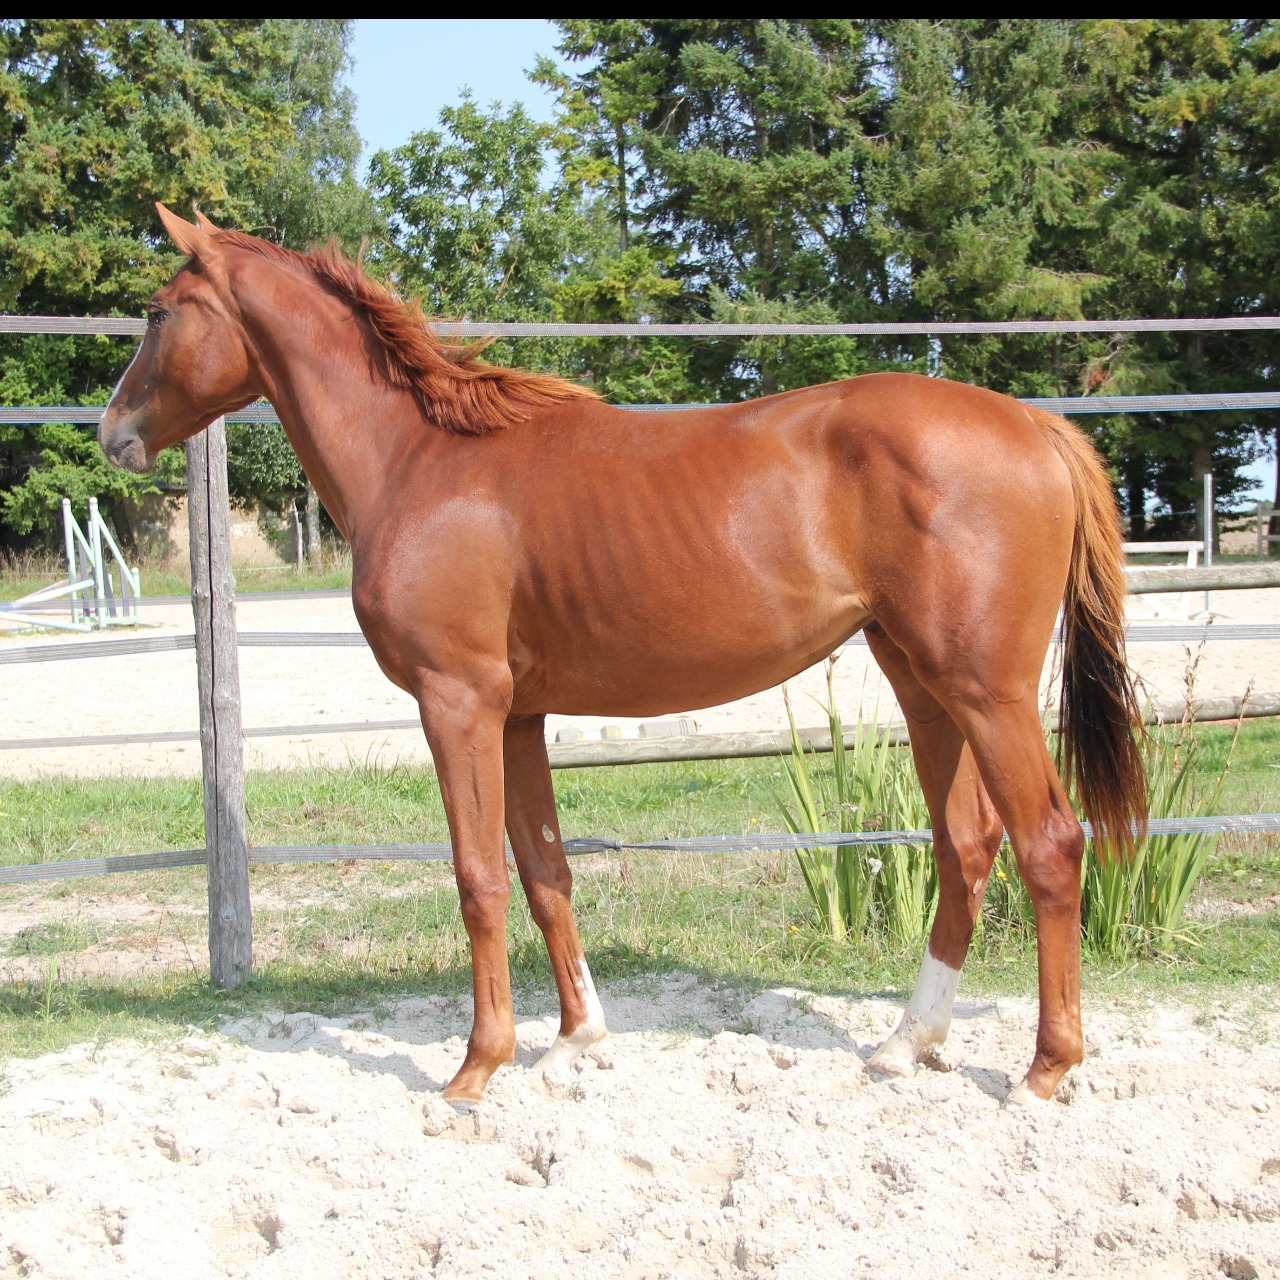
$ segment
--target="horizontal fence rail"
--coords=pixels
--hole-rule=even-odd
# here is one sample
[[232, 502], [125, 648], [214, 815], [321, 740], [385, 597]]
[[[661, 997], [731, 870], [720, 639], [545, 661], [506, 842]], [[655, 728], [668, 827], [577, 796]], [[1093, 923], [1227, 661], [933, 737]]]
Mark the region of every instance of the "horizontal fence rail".
[[[462, 321], [433, 320], [430, 325], [443, 336], [463, 338], [499, 337], [757, 337], [819, 335], [842, 336], [915, 336], [981, 334], [1046, 334], [1152, 332], [1254, 331], [1280, 329], [1280, 316], [1241, 316], [1220, 318], [1064, 320], [855, 322], [822, 324], [694, 321], [682, 323], [621, 322], [617, 323]], [[52, 317], [0, 315], [0, 334], [80, 334], [140, 337], [147, 330], [144, 317]]]
[[1246, 564], [1217, 564], [1193, 568], [1182, 567], [1130, 566], [1125, 569], [1126, 589], [1129, 594], [1159, 594], [1181, 592], [1258, 589], [1280, 586], [1280, 562]]
[[[692, 837], [643, 842], [630, 842], [594, 837], [564, 839], [563, 846], [567, 856], [630, 852], [649, 853], [687, 852], [700, 854], [782, 852], [821, 847], [859, 846], [872, 847], [888, 844], [931, 844], [931, 829], [891, 831], [795, 833], [763, 833]], [[204, 865], [207, 857], [203, 848], [0, 867], [0, 884], [33, 882]], [[451, 862], [454, 852], [447, 842], [382, 846], [278, 846], [250, 847], [247, 860], [252, 865], [346, 861], [417, 862]], [[1280, 832], [1280, 814], [1262, 814], [1153, 819], [1147, 823], [1148, 836], [1183, 834], [1204, 835]], [[1085, 836], [1092, 837], [1092, 825], [1084, 821]], [[513, 858], [509, 844], [506, 857]]]
[[[1071, 397], [1014, 397], [1024, 404], [1062, 414], [1073, 415], [1205, 411], [1237, 411], [1280, 407], [1280, 391], [1265, 392], [1108, 396], [1104, 395]], [[714, 404], [680, 403], [676, 404], [630, 404], [617, 407], [639, 411], [654, 412], [670, 410], [688, 410], [718, 407]], [[230, 414], [229, 421], [278, 421], [278, 417], [265, 415], [241, 419], [238, 415]]]
[[[290, 601], [332, 599], [350, 599], [352, 590], [348, 588], [302, 589], [256, 592], [237, 591], [234, 598], [241, 603], [283, 602]], [[148, 606], [190, 606], [191, 598], [189, 594], [181, 595], [157, 595], [144, 597]], [[22, 611], [29, 613], [36, 610], [57, 612], [68, 607], [64, 602], [54, 601], [22, 606]], [[82, 604], [87, 608], [106, 607], [112, 602], [108, 599], [82, 597]], [[0, 612], [17, 607], [15, 602], [0, 602]]]
[[[1215, 411], [1239, 411], [1280, 408], [1280, 391], [1238, 393], [1057, 397], [1020, 397], [1020, 402], [1035, 407], [1069, 415]], [[2, 406], [0, 410], [0, 424], [23, 424], [60, 423], [97, 426], [105, 406]], [[279, 423], [276, 409], [265, 405], [257, 405], [225, 415], [230, 423]], [[684, 411], [721, 407], [718, 403], [678, 403], [674, 404], [634, 404], [615, 406], [624, 409], [647, 412]]]
[[[176, 635], [30, 645], [7, 651], [0, 650], [0, 666], [115, 657], [162, 652], [185, 651], [194, 649], [194, 635]], [[1196, 645], [1212, 641], [1280, 641], [1279, 623], [1131, 624], [1124, 629], [1127, 645], [1169, 642]], [[236, 637], [240, 648], [368, 648], [368, 641], [362, 632], [241, 632]], [[865, 635], [860, 632], [840, 646], [867, 646]], [[1059, 626], [1053, 633], [1052, 644], [1062, 643], [1062, 630]]]
[[[1218, 564], [1190, 569], [1183, 566], [1128, 566], [1125, 570], [1128, 594], [1163, 594], [1210, 590], [1245, 590], [1280, 586], [1280, 563], [1264, 562], [1249, 564]], [[350, 587], [309, 591], [236, 592], [236, 601], [245, 604], [288, 601], [305, 597], [309, 600], [350, 598]], [[47, 613], [53, 615], [66, 611], [69, 606], [57, 601], [21, 606], [23, 614]], [[187, 596], [145, 596], [147, 605], [187, 605], [191, 599]], [[81, 600], [86, 607], [109, 605], [107, 600]], [[17, 607], [8, 602], [0, 602], [0, 614]], [[158, 642], [157, 648], [166, 647]], [[156, 637], [157, 642], [166, 638]]]

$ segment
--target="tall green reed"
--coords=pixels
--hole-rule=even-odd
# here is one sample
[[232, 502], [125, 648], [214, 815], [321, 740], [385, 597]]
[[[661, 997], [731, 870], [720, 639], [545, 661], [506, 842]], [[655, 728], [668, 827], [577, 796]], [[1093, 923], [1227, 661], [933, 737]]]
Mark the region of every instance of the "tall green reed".
[[[1186, 915], [1190, 899], [1219, 837], [1213, 834], [1150, 835], [1138, 842], [1131, 857], [1101, 856], [1090, 841], [1082, 868], [1082, 943], [1095, 954], [1120, 957], [1169, 952], [1193, 937]], [[788, 793], [777, 800], [784, 823], [792, 833], [829, 830], [919, 830], [930, 820], [911, 760], [871, 723], [859, 722], [848, 743], [834, 697], [832, 667], [829, 662], [827, 713], [833, 747], [830, 775], [814, 767], [798, 733], [789, 699], [791, 758], [784, 760]], [[797, 851], [797, 858], [822, 931], [839, 941], [873, 935], [908, 943], [923, 936], [936, 906], [937, 878], [931, 845], [842, 845]], [[1195, 723], [1189, 709], [1179, 723], [1153, 732], [1143, 744], [1152, 818], [1200, 817], [1215, 813], [1241, 726], [1238, 720], [1224, 766], [1207, 788], [1197, 786]], [[982, 913], [983, 927], [1026, 931], [1035, 916], [1007, 842], [997, 854]], [[1195, 662], [1187, 672], [1187, 707], [1192, 705]]]
[[[791, 741], [791, 758], [784, 759], [787, 794], [777, 799], [784, 822], [791, 832], [920, 830], [929, 826], [928, 812], [910, 758], [872, 723], [859, 722], [847, 743], [833, 688], [833, 660], [827, 664], [828, 698], [825, 706], [833, 748], [830, 775], [811, 767], [796, 726], [789, 698], [786, 702]], [[918, 941], [929, 924], [937, 899], [937, 876], [931, 845], [892, 843], [811, 848], [797, 851], [797, 859], [821, 929], [838, 942], [872, 933], [902, 942]]]
[[[1092, 849], [1087, 852], [1083, 871], [1082, 936], [1086, 946], [1101, 954], [1122, 956], [1143, 953], [1169, 952], [1192, 937], [1185, 917], [1190, 897], [1219, 838], [1216, 834], [1150, 835], [1138, 842], [1132, 856], [1099, 856]], [[1195, 764], [1198, 748], [1194, 721], [1191, 717], [1191, 683], [1188, 679], [1187, 711], [1175, 727], [1151, 734], [1144, 745], [1152, 817], [1204, 817], [1216, 811], [1240, 729], [1239, 719], [1227, 753], [1227, 764], [1204, 790], [1196, 785]]]

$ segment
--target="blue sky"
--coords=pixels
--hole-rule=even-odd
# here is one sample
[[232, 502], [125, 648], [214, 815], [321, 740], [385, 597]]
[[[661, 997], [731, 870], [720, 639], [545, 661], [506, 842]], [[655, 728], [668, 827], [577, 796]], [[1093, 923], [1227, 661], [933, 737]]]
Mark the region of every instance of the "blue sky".
[[[548, 94], [525, 77], [540, 53], [554, 57], [558, 31], [548, 19], [357, 19], [352, 49], [355, 66], [349, 82], [357, 98], [357, 124], [366, 145], [364, 159], [377, 150], [401, 145], [414, 132], [437, 126], [440, 108], [457, 101], [462, 87], [469, 87], [481, 103], [521, 101], [535, 119], [549, 120], [554, 106]], [[1257, 497], [1274, 496], [1275, 461], [1263, 461], [1251, 469], [1263, 487]]]
[[457, 102], [461, 88], [468, 86], [483, 105], [499, 99], [505, 106], [521, 100], [534, 119], [550, 120], [553, 106], [550, 96], [524, 76], [541, 53], [554, 58], [558, 32], [548, 19], [357, 19], [352, 49], [355, 68], [349, 82], [357, 98], [357, 125], [366, 144], [365, 159], [378, 150], [403, 144], [413, 132], [436, 127], [441, 107]]

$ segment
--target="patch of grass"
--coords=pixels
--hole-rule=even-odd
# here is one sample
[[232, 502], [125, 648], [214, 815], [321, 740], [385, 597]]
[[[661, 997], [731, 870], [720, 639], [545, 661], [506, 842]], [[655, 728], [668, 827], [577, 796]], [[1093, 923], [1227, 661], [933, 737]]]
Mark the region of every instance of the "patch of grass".
[[[0, 866], [194, 847], [203, 842], [203, 817], [199, 784], [196, 780], [119, 778], [72, 779], [55, 777], [29, 781], [0, 779]], [[780, 762], [750, 760], [559, 771], [554, 776], [565, 835], [594, 835], [639, 841], [685, 835], [767, 829], [774, 824], [772, 787], [780, 776]], [[383, 844], [447, 841], [447, 827], [434, 773], [430, 768], [372, 763], [359, 761], [344, 769], [325, 768], [249, 773], [246, 783], [250, 841], [258, 846], [302, 843]]]
[[[1210, 790], [1214, 779], [1222, 777], [1222, 791], [1218, 799], [1218, 811], [1224, 813], [1280, 812], [1280, 720], [1268, 718], [1243, 721], [1233, 755], [1232, 740], [1235, 730], [1234, 723], [1196, 725], [1196, 752], [1191, 767], [1194, 782], [1201, 791]], [[1177, 726], [1171, 726], [1165, 734], [1173, 734]]]
[[9, 942], [6, 953], [10, 956], [53, 956], [83, 951], [98, 941], [98, 932], [95, 927], [81, 920], [70, 920], [60, 919], [45, 923], [34, 924], [20, 929]]

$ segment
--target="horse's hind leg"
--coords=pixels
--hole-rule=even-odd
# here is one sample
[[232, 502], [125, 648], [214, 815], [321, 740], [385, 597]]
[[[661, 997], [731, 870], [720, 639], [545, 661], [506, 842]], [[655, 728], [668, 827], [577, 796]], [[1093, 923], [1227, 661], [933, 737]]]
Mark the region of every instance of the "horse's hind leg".
[[979, 643], [959, 644], [939, 636], [917, 637], [909, 653], [912, 676], [928, 691], [963, 734], [988, 796], [1006, 829], [1035, 912], [1039, 974], [1039, 1019], [1034, 1060], [1023, 1082], [1009, 1095], [1012, 1102], [1047, 1100], [1068, 1070], [1083, 1059], [1083, 1038], [1080, 1014], [1080, 902], [1083, 835], [1046, 747], [1037, 706], [1036, 680], [1039, 645], [1027, 638], [1021, 652], [1007, 641], [1001, 651], [989, 648], [979, 632]]
[[1002, 818], [1035, 912], [1039, 978], [1039, 1014], [1035, 1056], [1023, 1082], [1010, 1093], [1011, 1102], [1047, 1101], [1069, 1069], [1084, 1058], [1080, 1005], [1080, 941], [1081, 871], [1085, 838], [1047, 750], [1034, 695], [1006, 704], [980, 693], [948, 705], [973, 751], [986, 786]]
[[938, 905], [916, 986], [898, 1027], [870, 1061], [870, 1067], [894, 1075], [911, 1074], [919, 1058], [944, 1042], [951, 1019], [954, 996], [1002, 833], [1002, 824], [980, 778], [973, 754], [952, 718], [916, 678], [903, 651], [874, 623], [865, 633], [874, 656], [891, 683], [907, 721], [913, 754], [931, 819], [939, 881]]
[[605, 1019], [580, 942], [571, 906], [572, 879], [563, 848], [545, 744], [542, 716], [508, 720], [504, 735], [505, 793], [506, 823], [518, 869], [532, 915], [545, 940], [561, 1004], [561, 1027], [556, 1039], [537, 1065], [545, 1071], [561, 1071], [582, 1052], [606, 1036]]

